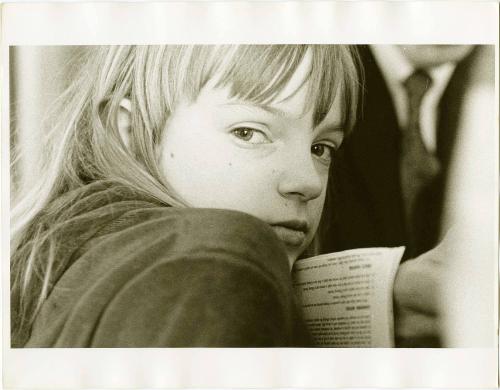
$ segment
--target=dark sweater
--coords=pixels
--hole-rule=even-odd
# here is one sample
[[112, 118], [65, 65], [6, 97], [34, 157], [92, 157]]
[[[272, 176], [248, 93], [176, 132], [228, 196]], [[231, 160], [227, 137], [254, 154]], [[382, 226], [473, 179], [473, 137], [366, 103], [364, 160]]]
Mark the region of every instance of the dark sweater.
[[295, 305], [288, 264], [283, 245], [268, 226], [258, 219], [239, 212], [209, 209], [185, 209], [164, 207], [129, 190], [105, 184], [97, 186], [78, 198], [58, 232], [57, 240], [62, 244], [57, 256], [67, 256], [68, 267], [57, 281], [36, 319], [25, 347], [248, 347], [303, 346], [308, 342], [306, 332]]

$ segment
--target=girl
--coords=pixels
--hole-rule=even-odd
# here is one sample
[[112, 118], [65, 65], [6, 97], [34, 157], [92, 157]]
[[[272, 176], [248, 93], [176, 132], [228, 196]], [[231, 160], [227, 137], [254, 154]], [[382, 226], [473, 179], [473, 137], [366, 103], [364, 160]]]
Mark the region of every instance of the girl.
[[49, 347], [282, 346], [305, 345], [309, 341], [294, 303], [290, 277], [291, 264], [307, 249], [318, 247], [312, 244], [319, 225], [326, 194], [326, 185], [333, 154], [352, 125], [356, 110], [358, 83], [354, 50], [346, 46], [293, 45], [219, 46], [165, 46], [101, 47], [90, 50], [80, 76], [61, 97], [56, 122], [50, 127], [43, 145], [45, 156], [40, 163], [46, 173], [13, 208], [11, 244], [11, 319], [13, 347]]

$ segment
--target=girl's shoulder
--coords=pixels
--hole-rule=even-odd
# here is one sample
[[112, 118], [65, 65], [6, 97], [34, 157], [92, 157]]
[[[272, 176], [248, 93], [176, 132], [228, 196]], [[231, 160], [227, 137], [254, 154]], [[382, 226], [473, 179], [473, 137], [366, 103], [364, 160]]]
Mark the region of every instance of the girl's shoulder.
[[[281, 302], [272, 307], [290, 306], [291, 295], [288, 265], [284, 249], [272, 230], [260, 220], [244, 213], [226, 210], [179, 208], [167, 207], [121, 186], [101, 186], [81, 197], [83, 203], [73, 215], [72, 226], [66, 228], [66, 239], [70, 245], [78, 242], [78, 249], [73, 248], [71, 265], [58, 280], [37, 319], [29, 346], [87, 346], [94, 343], [111, 346], [117, 343], [138, 346], [153, 343], [148, 337], [157, 337], [152, 333], [141, 328], [139, 336], [129, 337], [130, 342], [118, 336], [122, 322], [141, 316], [150, 320], [166, 310], [180, 310], [177, 304], [185, 298], [184, 314], [190, 317], [212, 305], [219, 307], [222, 303], [213, 301], [222, 294], [233, 296], [229, 300], [240, 300], [239, 305], [247, 305], [266, 294]], [[100, 326], [102, 317], [106, 319], [104, 327]], [[179, 331], [176, 324], [169, 331]], [[104, 334], [97, 343], [96, 335]], [[269, 307], [264, 304], [262, 308], [267, 311]], [[239, 285], [245, 291], [237, 291]], [[160, 324], [148, 324], [153, 328]]]
[[[114, 265], [127, 263], [126, 258], [148, 252], [148, 260], [157, 261], [187, 254], [192, 256], [198, 253], [206, 253], [226, 250], [229, 244], [235, 247], [231, 250], [258, 252], [283, 252], [283, 244], [279, 241], [270, 227], [262, 221], [248, 214], [233, 210], [171, 207], [151, 197], [125, 185], [111, 182], [97, 182], [68, 195], [72, 201], [62, 200], [66, 207], [61, 208], [57, 205], [52, 205], [55, 211], [49, 211], [46, 219], [40, 223], [47, 225], [47, 234], [51, 237], [60, 260], [70, 267], [76, 260], [98, 257], [97, 265], [103, 266], [111, 261]], [[154, 248], [162, 248], [159, 252], [150, 252]]]
[[[192, 254], [195, 249], [206, 250], [205, 245], [217, 247], [217, 243], [238, 242], [241, 247], [258, 247], [258, 243], [266, 245], [277, 246], [281, 249], [282, 245], [268, 225], [259, 219], [243, 212], [223, 209], [172, 207], [150, 196], [123, 184], [108, 182], [97, 182], [84, 188], [77, 194], [71, 195], [73, 199], [70, 206], [64, 209], [58, 216], [53, 218], [55, 224], [51, 231], [62, 233], [65, 241], [79, 241], [79, 256], [98, 249], [127, 246], [132, 253], [160, 242], [167, 242], [176, 246], [176, 253], [184, 247]], [[78, 238], [85, 235], [85, 243]], [[86, 234], [81, 233], [88, 230]]]

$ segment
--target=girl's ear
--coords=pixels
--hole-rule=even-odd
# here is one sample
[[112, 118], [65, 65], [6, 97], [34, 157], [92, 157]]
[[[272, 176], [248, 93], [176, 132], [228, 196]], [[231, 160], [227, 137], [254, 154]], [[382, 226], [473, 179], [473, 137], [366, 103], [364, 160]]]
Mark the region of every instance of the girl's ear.
[[118, 130], [123, 143], [124, 143], [127, 148], [130, 148], [131, 119], [131, 101], [127, 98], [121, 99], [117, 120]]

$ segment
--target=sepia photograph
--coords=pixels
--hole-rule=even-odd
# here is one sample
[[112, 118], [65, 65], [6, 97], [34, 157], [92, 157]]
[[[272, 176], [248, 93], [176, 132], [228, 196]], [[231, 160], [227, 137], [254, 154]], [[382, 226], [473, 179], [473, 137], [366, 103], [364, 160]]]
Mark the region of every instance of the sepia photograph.
[[[7, 86], [3, 95], [2, 146], [8, 157], [2, 159], [2, 238], [10, 250], [3, 253], [4, 328], [3, 347], [16, 362], [37, 362], [42, 356], [114, 356], [120, 351], [135, 359], [145, 353], [232, 355], [275, 352], [281, 356], [341, 354], [410, 354], [464, 351], [474, 361], [474, 351], [490, 356], [485, 368], [498, 365], [498, 37], [491, 40], [430, 39], [376, 42], [323, 40], [267, 41], [142, 40], [62, 43], [14, 40], [3, 48]], [[317, 382], [284, 381], [273, 382], [278, 386], [325, 387]], [[189, 381], [188, 387], [218, 383]], [[365, 383], [370, 386], [387, 385], [385, 381]]]
[[[447, 347], [439, 332], [442, 284], [449, 272], [448, 248], [459, 237], [451, 230], [456, 204], [446, 201], [447, 191], [454, 191], [450, 169], [453, 150], [463, 148], [457, 125], [467, 90], [494, 88], [494, 51], [492, 46], [454, 45], [155, 45], [133, 46], [59, 47], [11, 47], [12, 168], [11, 261], [11, 347]], [[494, 118], [481, 116], [475, 121], [487, 130]], [[485, 90], [483, 103], [492, 107]]]

